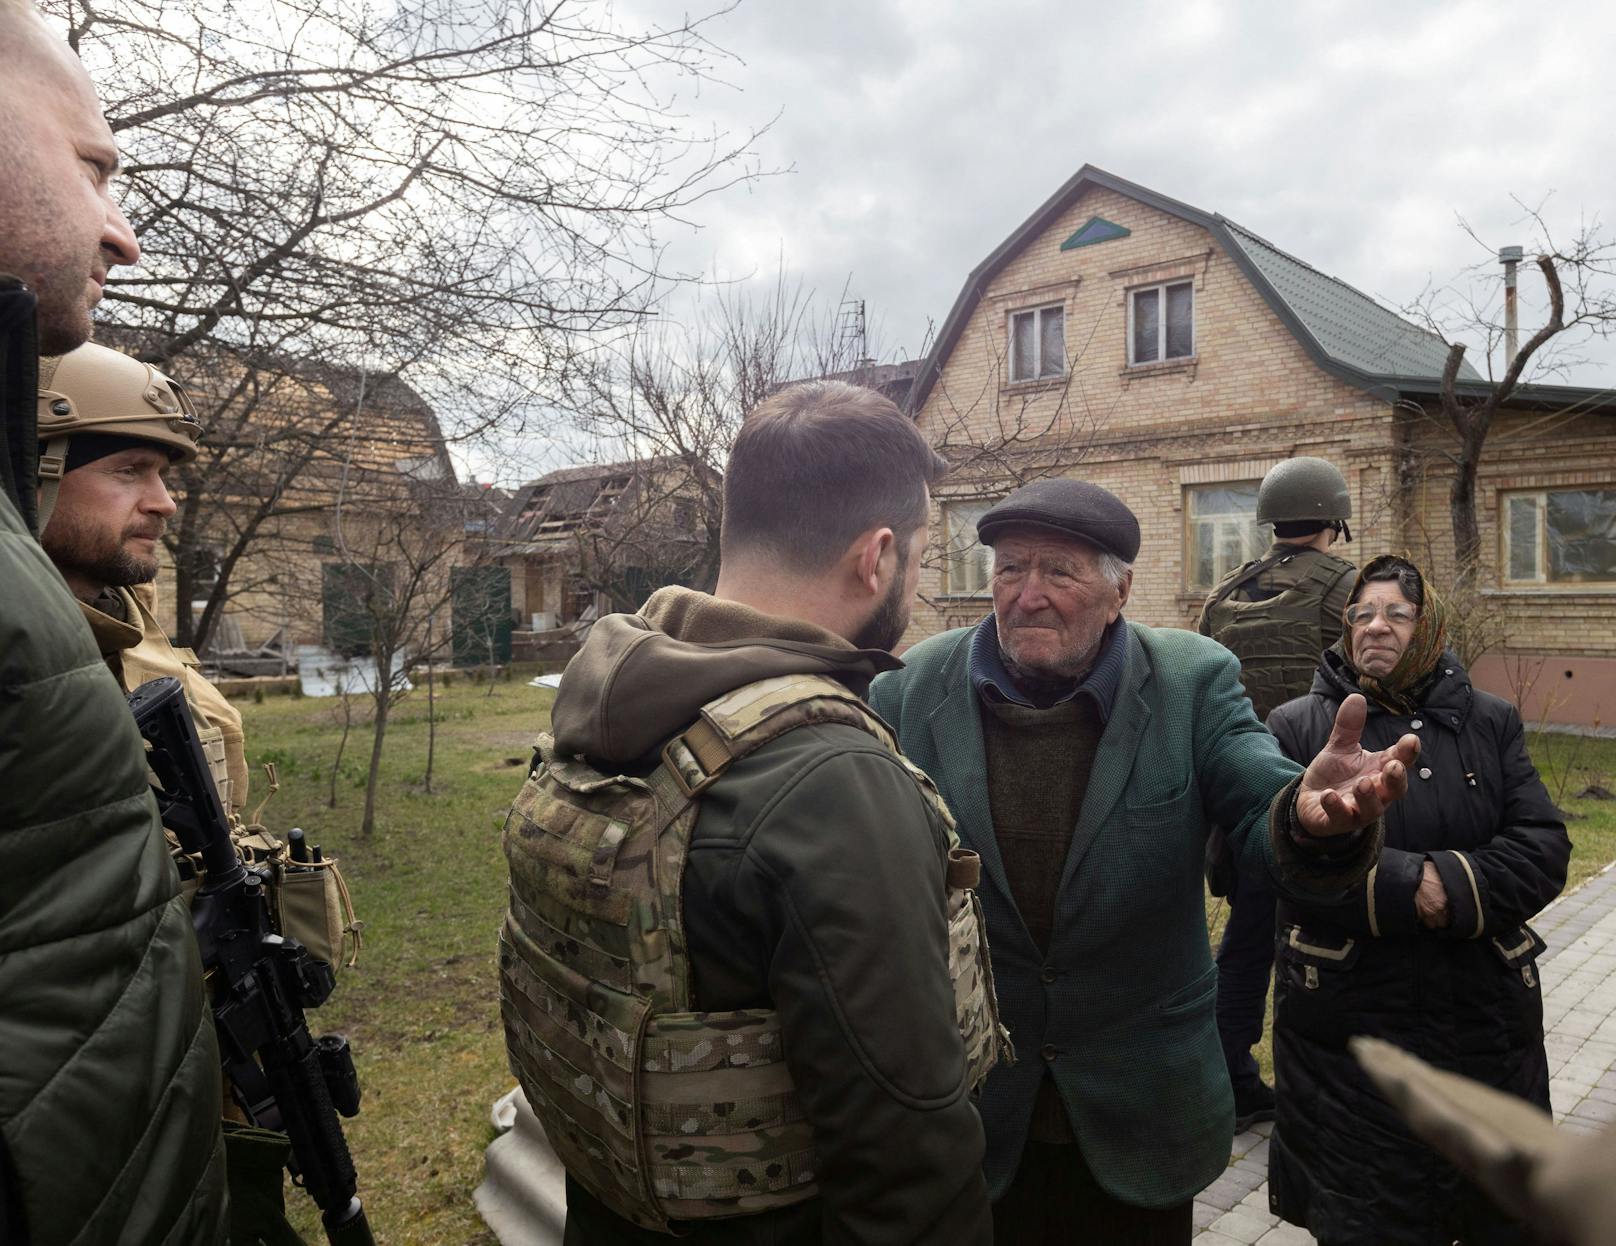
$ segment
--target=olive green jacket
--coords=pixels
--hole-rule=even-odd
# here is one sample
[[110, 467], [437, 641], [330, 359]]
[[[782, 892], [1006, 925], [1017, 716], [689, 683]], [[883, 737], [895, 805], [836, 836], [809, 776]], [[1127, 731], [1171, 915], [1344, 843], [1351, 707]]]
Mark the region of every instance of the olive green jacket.
[[16, 437], [20, 417], [34, 424], [33, 380], [19, 402], [14, 338], [4, 333], [6, 307], [0, 304], [0, 415], [10, 462], [0, 477], [19, 490], [0, 493], [0, 754], [0, 1183], [0, 1237], [10, 1246], [147, 1244], [214, 1246], [223, 1241], [226, 1207], [218, 1055], [189, 917], [146, 781], [141, 742], [125, 702], [65, 585], [25, 526], [19, 506], [32, 473], [31, 439]]

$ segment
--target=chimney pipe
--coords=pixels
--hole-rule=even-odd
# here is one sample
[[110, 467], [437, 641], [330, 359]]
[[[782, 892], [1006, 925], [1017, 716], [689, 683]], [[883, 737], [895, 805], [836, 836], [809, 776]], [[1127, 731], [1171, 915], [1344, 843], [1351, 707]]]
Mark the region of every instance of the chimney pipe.
[[1504, 268], [1505, 308], [1505, 371], [1513, 364], [1518, 351], [1517, 265], [1523, 260], [1523, 248], [1519, 246], [1507, 246], [1499, 250], [1498, 257]]

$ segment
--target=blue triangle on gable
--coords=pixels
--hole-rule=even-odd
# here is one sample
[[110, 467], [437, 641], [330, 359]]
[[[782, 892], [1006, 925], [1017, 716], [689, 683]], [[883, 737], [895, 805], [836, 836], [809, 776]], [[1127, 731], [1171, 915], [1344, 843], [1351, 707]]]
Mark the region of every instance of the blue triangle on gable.
[[1118, 225], [1098, 216], [1094, 216], [1062, 243], [1060, 249], [1064, 251], [1113, 240], [1129, 236], [1131, 231], [1125, 227]]

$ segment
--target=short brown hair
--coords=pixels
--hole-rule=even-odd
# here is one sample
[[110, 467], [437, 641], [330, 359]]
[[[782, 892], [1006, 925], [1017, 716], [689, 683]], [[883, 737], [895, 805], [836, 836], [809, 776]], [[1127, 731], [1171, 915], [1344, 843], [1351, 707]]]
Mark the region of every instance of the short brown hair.
[[818, 572], [830, 566], [862, 532], [888, 526], [905, 542], [927, 521], [926, 489], [947, 467], [915, 425], [891, 400], [872, 390], [837, 381], [815, 381], [791, 386], [762, 401], [744, 420], [731, 452], [725, 476], [721, 552], [724, 559], [763, 552], [797, 572]]

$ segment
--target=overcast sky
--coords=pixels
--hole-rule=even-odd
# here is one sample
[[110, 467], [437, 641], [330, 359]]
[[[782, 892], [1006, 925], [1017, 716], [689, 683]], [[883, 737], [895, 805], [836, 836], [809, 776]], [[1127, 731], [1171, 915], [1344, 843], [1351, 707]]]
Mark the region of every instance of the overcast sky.
[[[942, 321], [968, 272], [1085, 162], [1240, 223], [1296, 256], [1397, 307], [1417, 297], [1429, 282], [1441, 288], [1488, 254], [1456, 226], [1462, 214], [1490, 246], [1535, 241], [1513, 196], [1545, 207], [1552, 228], [1566, 238], [1616, 207], [1616, 73], [1616, 5], [1464, 3], [1208, 3], [1195, 1], [1062, 4], [1021, 0], [747, 0], [710, 29], [715, 42], [740, 58], [688, 105], [692, 117], [740, 128], [781, 114], [758, 148], [766, 164], [792, 170], [704, 204], [699, 232], [671, 234], [673, 259], [690, 269], [772, 277], [780, 258], [822, 296], [835, 299], [850, 276], [852, 294], [866, 299], [886, 356], [918, 352], [929, 320]], [[1616, 385], [1616, 351], [1593, 346], [1594, 361], [1561, 380]], [[1536, 274], [1523, 277], [1523, 299], [1542, 289]], [[657, 13], [659, 0], [639, 0], [640, 12]]]

